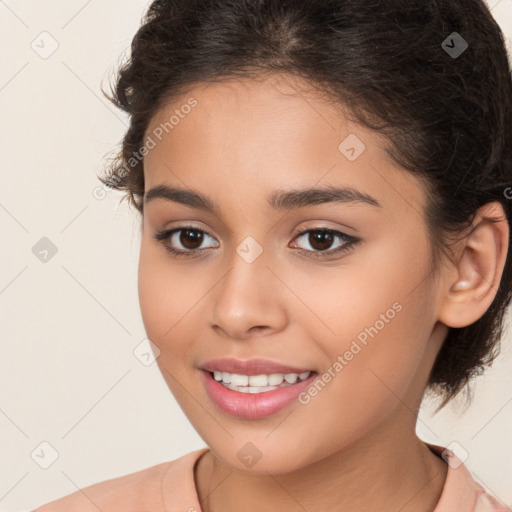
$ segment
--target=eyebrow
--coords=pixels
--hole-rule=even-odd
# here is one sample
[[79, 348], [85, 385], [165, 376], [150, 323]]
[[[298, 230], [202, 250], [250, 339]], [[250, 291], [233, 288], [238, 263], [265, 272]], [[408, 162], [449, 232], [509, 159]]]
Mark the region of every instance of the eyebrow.
[[[303, 208], [326, 203], [359, 203], [382, 207], [378, 200], [367, 194], [350, 187], [342, 187], [329, 186], [321, 188], [315, 188], [285, 191], [275, 191], [269, 197], [267, 202], [270, 207], [277, 210], [290, 210], [298, 208]], [[158, 185], [147, 192], [144, 197], [144, 205], [158, 198], [182, 204], [218, 215], [220, 215], [220, 206], [207, 196], [194, 190], [170, 187], [166, 185]]]

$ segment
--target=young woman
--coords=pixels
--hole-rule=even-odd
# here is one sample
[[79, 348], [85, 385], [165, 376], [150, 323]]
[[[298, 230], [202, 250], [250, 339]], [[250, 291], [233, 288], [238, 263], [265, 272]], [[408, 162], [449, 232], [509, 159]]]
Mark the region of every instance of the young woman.
[[141, 215], [142, 238], [139, 268], [139, 297], [144, 324], [164, 380], [207, 447], [172, 461], [93, 485], [36, 509], [40, 512], [59, 511], [248, 512], [287, 511], [474, 512], [511, 510], [484, 491], [453, 451], [421, 441], [415, 434], [416, 417], [425, 392], [440, 398], [442, 408], [497, 356], [505, 308], [510, 302], [512, 273], [509, 230], [512, 212], [512, 81], [502, 33], [482, 0], [155, 0], [133, 41], [131, 59], [121, 67], [112, 100], [131, 117], [119, 157], [111, 162], [102, 183], [123, 191]]

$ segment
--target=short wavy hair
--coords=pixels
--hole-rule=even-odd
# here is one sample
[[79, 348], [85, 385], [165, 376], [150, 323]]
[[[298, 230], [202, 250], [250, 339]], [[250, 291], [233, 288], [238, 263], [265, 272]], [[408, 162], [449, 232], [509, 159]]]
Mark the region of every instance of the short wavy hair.
[[[512, 79], [504, 36], [483, 0], [157, 0], [151, 3], [131, 44], [131, 55], [119, 68], [109, 93], [102, 92], [113, 104], [129, 115], [130, 123], [118, 152], [107, 163], [101, 183], [122, 192], [143, 217], [144, 159], [139, 157], [148, 125], [159, 109], [197, 84], [239, 77], [256, 79], [266, 73], [281, 72], [302, 78], [334, 101], [345, 106], [357, 122], [384, 135], [390, 146], [385, 150], [400, 167], [420, 178], [430, 198], [425, 213], [431, 243], [433, 264], [438, 266], [440, 255], [448, 255], [452, 241], [468, 231], [478, 208], [493, 200], [502, 203], [510, 227], [512, 211], [505, 192], [512, 183]], [[499, 353], [505, 310], [511, 300], [512, 266], [510, 246], [496, 298], [482, 317], [465, 328], [450, 328], [431, 371], [427, 391], [443, 399], [438, 411], [465, 387], [473, 377], [483, 372]], [[460, 55], [453, 53], [464, 40], [468, 46]]]

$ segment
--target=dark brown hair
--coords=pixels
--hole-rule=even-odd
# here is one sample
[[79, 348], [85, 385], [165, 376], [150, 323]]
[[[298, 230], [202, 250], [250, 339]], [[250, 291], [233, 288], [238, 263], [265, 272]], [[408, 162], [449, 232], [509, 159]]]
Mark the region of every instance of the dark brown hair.
[[[477, 209], [490, 201], [499, 201], [503, 206], [510, 226], [512, 209], [504, 191], [512, 184], [512, 79], [503, 35], [483, 0], [158, 0], [152, 2], [131, 44], [131, 56], [121, 65], [110, 95], [103, 93], [130, 117], [130, 125], [122, 142], [122, 148], [110, 162], [101, 180], [106, 186], [127, 192], [125, 197], [143, 216], [144, 175], [143, 159], [133, 160], [144, 145], [149, 122], [160, 108], [195, 84], [237, 77], [256, 78], [266, 73], [283, 72], [304, 79], [348, 110], [360, 124], [385, 135], [390, 144], [386, 151], [396, 164], [420, 178], [426, 187], [430, 203], [424, 213], [431, 237], [432, 261], [437, 265], [441, 254], [447, 255], [453, 239], [464, 235], [470, 227]], [[498, 356], [505, 309], [512, 294], [512, 259], [509, 245], [504, 272], [494, 301], [482, 317], [465, 328], [451, 328], [431, 371], [428, 390], [443, 399], [442, 407]], [[468, 46], [460, 53], [464, 40]]]

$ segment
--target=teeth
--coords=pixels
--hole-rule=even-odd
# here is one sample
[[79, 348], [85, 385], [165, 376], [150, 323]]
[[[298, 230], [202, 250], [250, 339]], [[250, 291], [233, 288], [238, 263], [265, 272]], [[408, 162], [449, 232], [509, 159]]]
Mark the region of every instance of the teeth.
[[[254, 393], [275, 389], [280, 386], [285, 382], [284, 385], [294, 384], [298, 381], [303, 381], [310, 375], [310, 371], [299, 374], [295, 373], [284, 374], [280, 373], [255, 375], [250, 376], [238, 374], [233, 374], [226, 372], [214, 371], [213, 374], [215, 380], [220, 382], [230, 388], [238, 391]], [[248, 388], [248, 391], [244, 391], [235, 388]]]
[[295, 383], [299, 377], [297, 374], [292, 373], [290, 374], [285, 374], [284, 377], [285, 381], [291, 384]]
[[277, 374], [272, 374], [268, 375], [267, 379], [269, 385], [279, 385], [283, 382], [284, 378], [284, 374], [280, 374], [276, 373]]
[[241, 386], [243, 387], [248, 386], [249, 382], [249, 376], [246, 375], [232, 374], [230, 376], [231, 381], [229, 382], [234, 386]]
[[268, 385], [269, 384], [268, 377], [265, 375], [255, 375], [253, 376], [249, 376], [248, 379], [248, 385], [250, 386], [254, 386], [263, 387]]

